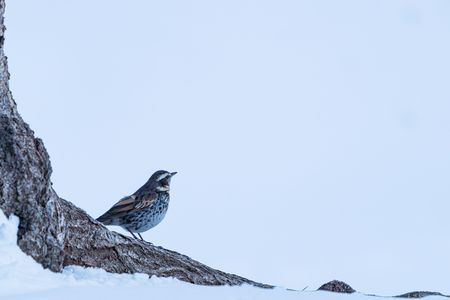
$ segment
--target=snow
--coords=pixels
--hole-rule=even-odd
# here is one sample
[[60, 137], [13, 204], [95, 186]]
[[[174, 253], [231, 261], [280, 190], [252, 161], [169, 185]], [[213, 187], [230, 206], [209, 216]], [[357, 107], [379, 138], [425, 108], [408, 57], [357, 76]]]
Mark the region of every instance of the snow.
[[333, 293], [312, 291], [290, 291], [284, 288], [277, 288], [270, 290], [253, 287], [248, 285], [236, 287], [223, 286], [217, 287], [192, 285], [173, 278], [159, 278], [154, 276], [150, 278], [145, 274], [115, 274], [109, 273], [102, 269], [90, 268], [85, 268], [78, 266], [70, 266], [65, 268], [62, 273], [54, 273], [43, 268], [30, 257], [21, 251], [16, 242], [17, 231], [19, 219], [15, 216], [6, 217], [0, 209], [0, 299], [32, 299], [59, 300], [63, 294], [65, 300], [94, 299], [138, 299], [145, 295], [150, 295], [156, 299], [306, 299], [365, 299], [369, 297], [360, 294], [342, 295]]

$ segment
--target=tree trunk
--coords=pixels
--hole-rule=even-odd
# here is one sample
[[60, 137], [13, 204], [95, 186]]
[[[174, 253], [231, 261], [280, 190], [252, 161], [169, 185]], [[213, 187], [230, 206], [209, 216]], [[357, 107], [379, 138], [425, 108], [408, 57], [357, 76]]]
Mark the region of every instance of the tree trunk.
[[58, 197], [52, 186], [50, 178], [52, 170], [48, 154], [41, 140], [34, 137], [34, 133], [20, 116], [9, 89], [9, 75], [3, 45], [5, 28], [4, 23], [5, 0], [0, 0], [0, 203], [0, 207], [6, 215], [14, 214], [20, 218], [18, 237], [18, 244], [21, 249], [45, 267], [56, 272], [61, 271], [64, 266], [73, 265], [102, 268], [110, 272], [121, 273], [132, 273], [136, 272], [165, 277], [171, 276], [187, 282], [204, 285], [237, 285], [246, 283], [262, 287], [271, 287], [238, 276], [213, 269], [178, 253], [112, 232], [71, 203]]

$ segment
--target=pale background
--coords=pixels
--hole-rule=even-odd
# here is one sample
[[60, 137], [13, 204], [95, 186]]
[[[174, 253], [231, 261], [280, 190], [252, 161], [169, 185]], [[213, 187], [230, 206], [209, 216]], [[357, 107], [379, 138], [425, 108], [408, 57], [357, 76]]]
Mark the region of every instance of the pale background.
[[172, 202], [165, 221], [143, 236], [155, 244], [184, 253], [211, 266], [260, 281], [295, 288], [314, 288], [330, 279], [342, 279], [360, 291], [390, 294], [421, 289], [450, 293], [450, 219], [450, 1], [376, 0], [240, 1], [87, 1], [16, 0], [7, 2], [6, 23], [6, 52], [9, 58], [12, 90], [22, 116], [44, 141], [52, 160], [54, 189], [96, 218], [122, 197], [137, 190], [157, 168], [180, 172], [172, 181]]

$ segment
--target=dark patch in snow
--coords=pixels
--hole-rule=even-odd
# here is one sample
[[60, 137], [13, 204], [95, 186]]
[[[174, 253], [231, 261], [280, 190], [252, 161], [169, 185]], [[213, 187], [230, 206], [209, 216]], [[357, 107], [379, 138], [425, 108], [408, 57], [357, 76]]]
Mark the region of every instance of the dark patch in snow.
[[335, 280], [331, 281], [322, 285], [318, 290], [328, 291], [332, 292], [343, 293], [354, 293], [355, 291], [351, 286], [344, 282], [338, 280]]
[[413, 291], [415, 292], [411, 292], [396, 296], [394, 297], [401, 298], [421, 298], [429, 296], [437, 296], [450, 297], [450, 296], [437, 292], [421, 291]]

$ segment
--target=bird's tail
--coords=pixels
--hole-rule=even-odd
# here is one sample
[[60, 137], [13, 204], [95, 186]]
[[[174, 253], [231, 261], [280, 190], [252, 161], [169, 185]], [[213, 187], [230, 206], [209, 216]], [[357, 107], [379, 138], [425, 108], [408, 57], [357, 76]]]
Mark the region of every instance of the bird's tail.
[[106, 213], [102, 215], [96, 219], [98, 221], [104, 224], [105, 225], [110, 225], [112, 220], [111, 219], [108, 215], [107, 213]]

